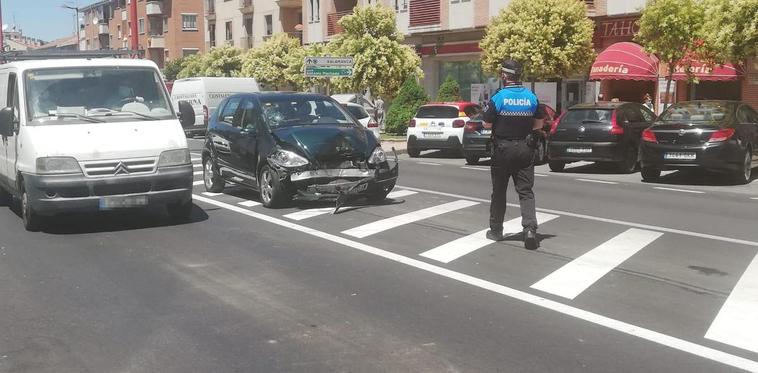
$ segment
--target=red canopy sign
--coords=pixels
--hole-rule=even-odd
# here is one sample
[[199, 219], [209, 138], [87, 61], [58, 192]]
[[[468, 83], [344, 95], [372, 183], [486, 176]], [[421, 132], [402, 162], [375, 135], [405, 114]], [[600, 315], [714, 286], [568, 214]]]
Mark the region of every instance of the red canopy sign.
[[[707, 81], [733, 81], [740, 80], [744, 73], [742, 68], [729, 63], [722, 65], [717, 65], [710, 67], [704, 63], [699, 61], [694, 61], [690, 67], [690, 71], [698, 80]], [[686, 67], [682, 66], [677, 66], [672, 77], [673, 80], [687, 80]]]
[[590, 80], [649, 80], [653, 81], [657, 80], [658, 62], [657, 58], [646, 53], [640, 45], [630, 42], [620, 42], [610, 46], [600, 53], [591, 67], [590, 76]]

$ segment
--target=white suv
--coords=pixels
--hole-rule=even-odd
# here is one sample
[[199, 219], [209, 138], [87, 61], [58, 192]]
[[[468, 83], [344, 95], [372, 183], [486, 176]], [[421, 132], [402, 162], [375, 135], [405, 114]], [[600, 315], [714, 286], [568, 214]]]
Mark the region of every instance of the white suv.
[[472, 117], [481, 112], [481, 107], [477, 104], [470, 102], [446, 102], [444, 103], [432, 103], [421, 106], [408, 126], [407, 137], [407, 150], [410, 157], [419, 157], [421, 150], [448, 150], [462, 156], [462, 139], [466, 122]]

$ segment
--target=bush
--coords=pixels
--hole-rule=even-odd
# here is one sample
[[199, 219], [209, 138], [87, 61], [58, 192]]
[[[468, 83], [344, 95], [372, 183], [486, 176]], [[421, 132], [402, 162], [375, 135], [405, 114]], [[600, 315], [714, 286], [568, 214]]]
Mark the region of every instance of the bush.
[[412, 119], [419, 107], [427, 103], [429, 99], [421, 86], [417, 82], [415, 76], [411, 76], [404, 82], [392, 103], [388, 111], [385, 123], [385, 131], [390, 134], [403, 135], [406, 133], [408, 122]]
[[449, 75], [448, 75], [443, 83], [439, 88], [437, 98], [437, 102], [458, 102], [463, 100], [460, 94], [460, 86], [456, 79]]

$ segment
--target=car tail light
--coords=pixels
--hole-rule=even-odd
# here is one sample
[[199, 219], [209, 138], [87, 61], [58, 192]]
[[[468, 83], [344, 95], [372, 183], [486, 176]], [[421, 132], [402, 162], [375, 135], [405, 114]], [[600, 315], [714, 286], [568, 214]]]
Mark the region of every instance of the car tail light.
[[377, 122], [372, 120], [373, 121], [369, 121], [367, 125], [368, 128], [375, 128], [379, 127], [379, 126]]
[[562, 118], [566, 115], [567, 111], [566, 111], [563, 113], [556, 119], [551, 123], [550, 134], [550, 135], [554, 135], [557, 131], [557, 128], [559, 123]]
[[209, 121], [209, 114], [208, 107], [205, 105], [203, 105], [203, 111], [204, 121], [205, 125], [207, 125]]
[[642, 140], [646, 142], [648, 142], [657, 143], [657, 139], [655, 133], [651, 130], [648, 128], [649, 129], [645, 129], [642, 133]]
[[467, 121], [464, 128], [464, 132], [474, 132], [478, 131], [480, 124], [480, 122], [474, 121]]
[[411, 119], [409, 123], [408, 122], [408, 127], [415, 127], [416, 123], [415, 119]]
[[611, 123], [610, 134], [613, 135], [623, 135], [624, 131], [624, 128], [618, 125], [617, 118], [617, 111], [614, 110], [611, 117]]
[[725, 128], [712, 133], [708, 141], [711, 142], [721, 142], [729, 140], [734, 134], [735, 130], [731, 128]]
[[465, 126], [466, 124], [467, 123], [463, 120], [461, 119], [457, 119], [453, 121], [452, 126], [454, 128], [461, 128]]

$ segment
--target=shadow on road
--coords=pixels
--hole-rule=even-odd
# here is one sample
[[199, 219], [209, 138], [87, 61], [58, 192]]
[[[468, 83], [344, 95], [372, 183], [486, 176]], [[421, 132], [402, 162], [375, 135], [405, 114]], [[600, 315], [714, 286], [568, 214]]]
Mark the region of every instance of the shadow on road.
[[[524, 236], [523, 232], [517, 233], [507, 234], [502, 242], [524, 242]], [[537, 233], [538, 248], [540, 247], [543, 240], [548, 240], [557, 237], [557, 235], [549, 234], [545, 234]]]
[[[355, 196], [348, 199], [346, 203], [341, 206], [337, 214], [349, 211], [375, 206], [392, 205], [405, 203], [405, 199], [393, 199], [387, 198], [383, 201], [374, 203], [370, 202], [364, 197], [359, 196]], [[281, 209], [294, 208], [298, 210], [306, 210], [320, 208], [334, 208], [336, 202], [332, 200], [323, 200], [315, 201], [299, 200], [295, 199], [289, 204], [275, 209]], [[225, 194], [244, 199], [260, 202], [260, 198], [258, 193], [249, 189], [239, 187], [237, 188], [230, 188], [224, 191]]]
[[413, 159], [430, 159], [434, 158], [443, 159], [460, 159], [464, 158], [463, 155], [458, 152], [452, 151], [436, 150], [431, 151], [425, 151], [421, 153], [419, 157]]
[[[653, 184], [683, 185], [706, 186], [729, 186], [740, 185], [735, 183], [734, 178], [728, 174], [708, 172], [701, 170], [694, 169], [690, 170], [686, 170], [676, 171], [666, 175], [662, 175], [657, 181], [650, 181], [644, 183]], [[752, 173], [751, 182], [755, 181], [758, 177], [758, 169], [754, 168]]]
[[618, 170], [615, 164], [611, 163], [593, 163], [584, 165], [571, 167], [569, 163], [567, 166], [561, 173], [572, 174], [628, 174]]

